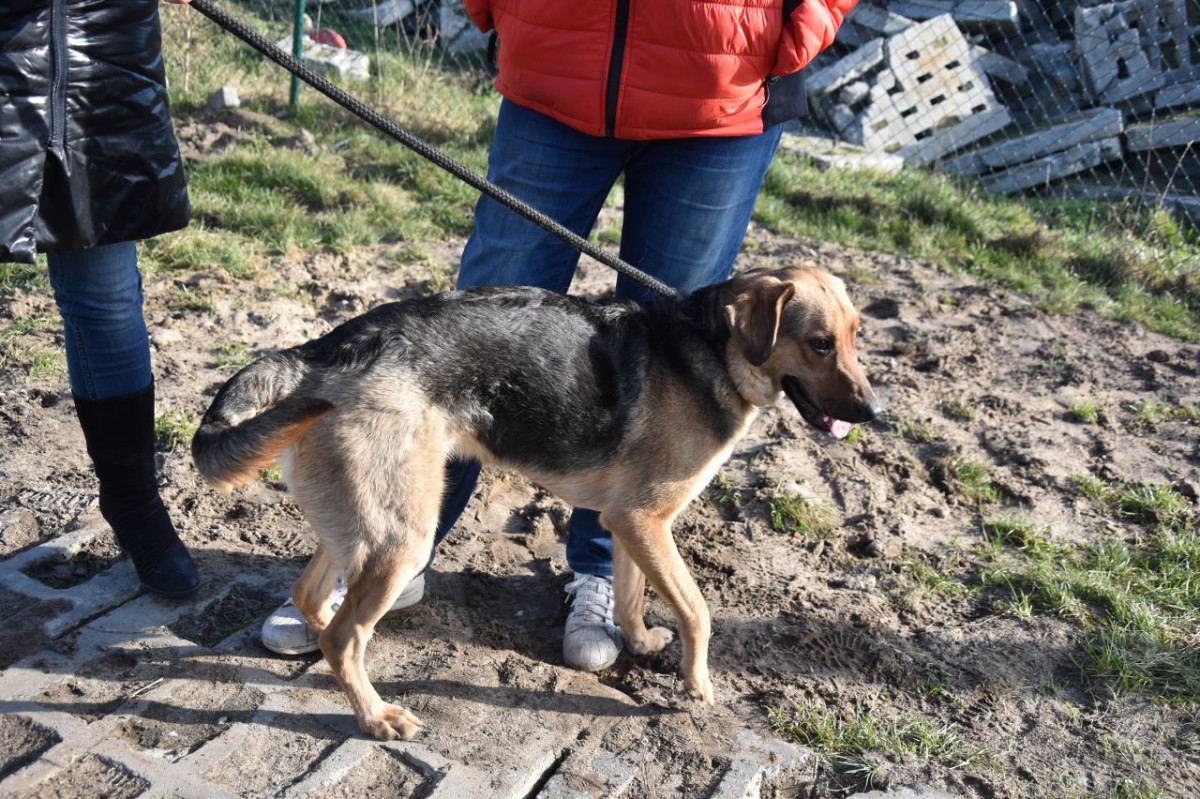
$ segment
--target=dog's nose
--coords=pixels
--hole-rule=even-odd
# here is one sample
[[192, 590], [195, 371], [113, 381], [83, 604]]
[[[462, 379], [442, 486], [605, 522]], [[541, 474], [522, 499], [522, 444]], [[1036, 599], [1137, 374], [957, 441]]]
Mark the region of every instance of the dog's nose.
[[847, 420], [857, 423], [863, 423], [873, 421], [882, 411], [882, 407], [877, 398], [873, 396], [869, 399], [858, 403], [856, 409], [859, 418], [852, 420]]

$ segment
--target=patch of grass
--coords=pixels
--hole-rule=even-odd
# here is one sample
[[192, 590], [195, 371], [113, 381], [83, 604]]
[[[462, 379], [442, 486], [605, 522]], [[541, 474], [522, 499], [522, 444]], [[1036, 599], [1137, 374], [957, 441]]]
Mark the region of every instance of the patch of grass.
[[1174, 421], [1200, 427], [1200, 409], [1166, 403], [1148, 399], [1142, 399], [1130, 407], [1133, 415], [1124, 425], [1132, 433], [1154, 433], [1162, 423]]
[[1022, 521], [1001, 520], [984, 526], [991, 543], [979, 549], [988, 564], [980, 576], [984, 585], [1003, 588], [1009, 596], [1000, 608], [1025, 619], [1038, 612], [1075, 619], [1084, 629], [1079, 669], [1087, 682], [1119, 692], [1133, 692], [1164, 701], [1200, 701], [1200, 649], [1195, 645], [1200, 633], [1200, 582], [1194, 578], [1200, 559], [1200, 512], [1173, 489], [1165, 486], [1112, 484], [1092, 478], [1078, 480], [1081, 490], [1111, 516], [1142, 525], [1142, 531], [1130, 541], [1110, 537], [1081, 547], [1054, 543], [1047, 530]]
[[175, 294], [167, 304], [172, 311], [183, 312], [213, 313], [216, 307], [215, 301], [210, 290], [194, 290], [184, 285], [176, 285]]
[[40, 256], [35, 264], [0, 263], [0, 297], [10, 296], [16, 290], [44, 290], [49, 288], [48, 272], [44, 256]]
[[978, 414], [980, 406], [960, 397], [944, 397], [938, 403], [939, 409], [948, 416], [952, 418], [964, 421], [972, 421]]
[[271, 486], [279, 490], [283, 490], [287, 487], [283, 481], [281, 468], [277, 462], [266, 469], [260, 470], [260, 479]]
[[1132, 521], [1145, 524], [1161, 524], [1172, 528], [1195, 512], [1190, 502], [1171, 486], [1159, 484], [1126, 483], [1107, 481], [1092, 475], [1075, 476], [1072, 481], [1080, 492], [1094, 503], [1100, 510], [1114, 519]]
[[825, 756], [838, 773], [857, 776], [864, 785], [870, 785], [872, 776], [881, 764], [879, 757], [901, 758], [909, 756], [924, 760], [934, 760], [951, 769], [962, 769], [991, 760], [992, 755], [988, 750], [967, 744], [953, 726], [939, 724], [920, 717], [902, 722], [885, 719], [858, 701], [852, 707], [833, 710], [801, 704], [789, 709], [774, 708], [768, 713], [773, 730], [798, 744], [811, 748]]
[[822, 171], [802, 156], [784, 152], [774, 161], [755, 212], [757, 220], [782, 233], [830, 240], [870, 250], [927, 259], [953, 270], [961, 270], [1026, 294], [1046, 311], [1067, 311], [1089, 306], [1108, 316], [1138, 322], [1160, 332], [1192, 340], [1200, 340], [1200, 238], [1158, 208], [1142, 205], [1013, 198], [987, 194], [975, 182], [910, 169], [891, 176], [847, 170]]
[[1027, 518], [1016, 516], [993, 517], [983, 522], [984, 539], [995, 544], [1033, 553], [1044, 552], [1049, 545], [1050, 528], [1045, 525], [1039, 525]]
[[971, 588], [955, 576], [948, 574], [925, 557], [917, 556], [900, 561], [896, 566], [899, 576], [898, 593], [892, 598], [899, 606], [913, 610], [919, 610], [930, 599], [942, 599], [962, 596], [970, 593]]
[[909, 442], [918, 444], [927, 443], [945, 438], [945, 430], [929, 421], [897, 419], [889, 423], [893, 431]]
[[738, 487], [736, 481], [724, 473], [718, 473], [711, 482], [705, 495], [708, 502], [716, 511], [725, 511], [736, 507], [738, 499]]
[[250, 351], [250, 345], [244, 342], [230, 340], [219, 343], [215, 349], [216, 357], [213, 363], [214, 368], [223, 372], [231, 372], [236, 371], [252, 362], [254, 358]]
[[1099, 422], [1101, 407], [1099, 400], [1095, 399], [1088, 400], [1079, 400], [1071, 403], [1067, 410], [1066, 416], [1069, 421], [1080, 423], [1095, 424]]
[[829, 503], [816, 499], [776, 489], [769, 502], [770, 514], [772, 526], [778, 532], [790, 533], [794, 536], [809, 539], [826, 537], [839, 526], [836, 510]]
[[188, 272], [221, 268], [236, 279], [251, 280], [258, 274], [257, 262], [260, 249], [257, 243], [231, 231], [210, 227], [201, 222], [195, 222], [183, 230], [158, 236], [142, 243], [138, 263], [149, 272]]
[[954, 486], [964, 499], [977, 506], [996, 502], [1000, 497], [1000, 491], [992, 482], [990, 469], [983, 464], [965, 458], [957, 457], [950, 460], [948, 468]]
[[198, 421], [186, 413], [175, 411], [167, 411], [158, 415], [155, 421], [155, 448], [161, 452], [171, 452], [179, 447], [188, 445], [198, 426]]
[[43, 315], [18, 320], [0, 330], [0, 367], [22, 369], [29, 379], [36, 381], [61, 379], [66, 376], [66, 363], [65, 356], [61, 349], [47, 349], [41, 346], [37, 338], [31, 335], [38, 331], [61, 324], [57, 318]]

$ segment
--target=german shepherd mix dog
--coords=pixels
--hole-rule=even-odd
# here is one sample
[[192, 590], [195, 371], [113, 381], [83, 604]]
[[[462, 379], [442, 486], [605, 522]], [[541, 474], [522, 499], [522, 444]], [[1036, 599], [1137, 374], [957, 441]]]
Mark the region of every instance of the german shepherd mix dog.
[[[595, 509], [614, 538], [614, 614], [628, 648], [638, 654], [663, 649], [673, 634], [643, 623], [645, 580], [674, 608], [683, 642], [682, 671], [689, 694], [709, 705], [714, 701], [707, 665], [710, 613], [671, 536], [672, 521], [706, 486], [760, 409], [786, 394], [810, 425], [839, 437], [877, 415], [880, 406], [855, 357], [859, 319], [841, 280], [811, 267], [747, 273], [683, 297], [643, 304], [620, 300], [590, 302], [533, 288], [499, 287], [459, 291], [377, 307], [313, 341], [263, 358], [243, 369], [220, 389], [192, 442], [196, 468], [217, 488], [232, 489], [280, 459], [285, 480], [319, 539], [318, 550], [292, 590], [292, 599], [319, 635], [320, 648], [352, 705], [362, 731], [381, 739], [413, 738], [421, 722], [407, 710], [383, 701], [366, 676], [363, 654], [376, 624], [429, 559], [443, 493], [444, 463], [454, 455], [514, 468], [572, 505]], [[333, 617], [325, 604], [339, 572], [345, 573], [349, 593]]]

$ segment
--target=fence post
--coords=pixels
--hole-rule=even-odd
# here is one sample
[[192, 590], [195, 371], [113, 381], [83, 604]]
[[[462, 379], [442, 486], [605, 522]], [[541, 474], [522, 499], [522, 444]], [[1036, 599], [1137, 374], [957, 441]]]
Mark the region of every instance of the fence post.
[[[298, 60], [302, 60], [304, 35], [305, 0], [296, 0], [293, 37], [293, 56]], [[297, 114], [301, 82], [299, 78], [293, 75], [291, 79], [290, 102], [290, 111], [293, 116]]]

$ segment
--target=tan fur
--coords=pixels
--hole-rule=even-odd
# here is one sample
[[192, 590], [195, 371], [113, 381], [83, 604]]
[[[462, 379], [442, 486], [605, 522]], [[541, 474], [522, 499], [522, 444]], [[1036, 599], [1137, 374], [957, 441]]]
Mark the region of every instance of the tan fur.
[[[644, 626], [643, 599], [646, 580], [674, 608], [683, 642], [683, 682], [690, 695], [710, 705], [715, 699], [706, 661], [711, 625], [708, 608], [672, 539], [671, 524], [687, 503], [703, 490], [759, 410], [779, 397], [782, 374], [798, 370], [817, 392], [870, 392], [856, 362], [826, 372], [806, 354], [804, 337], [813, 330], [789, 331], [780, 326], [782, 309], [792, 297], [811, 305], [811, 326], [836, 338], [840, 354], [853, 358], [857, 317], [839, 281], [815, 270], [790, 270], [771, 276], [749, 275], [740, 279], [738, 299], [726, 309], [733, 335], [725, 360], [738, 394], [721, 398], [735, 412], [736, 435], [726, 441], [687, 423], [701, 413], [677, 375], [654, 373], [614, 463], [565, 475], [525, 470], [528, 477], [574, 505], [596, 509], [614, 537], [615, 615], [630, 649], [639, 654], [659, 650], [673, 639], [669, 630]], [[286, 480], [320, 540], [317, 553], [293, 589], [292, 597], [310, 624], [320, 631], [320, 646], [365, 732], [381, 739], [413, 738], [421, 723], [410, 712], [382, 700], [370, 683], [364, 665], [365, 648], [379, 619], [429, 558], [443, 489], [443, 463], [449, 454], [470, 455], [495, 464], [496, 458], [409, 384], [419, 386], [419, 375], [401, 375], [386, 382], [342, 384], [331, 374], [328, 394], [339, 398], [338, 408], [296, 435], [282, 455]], [[349, 593], [332, 619], [324, 607], [338, 571], [345, 571]]]

